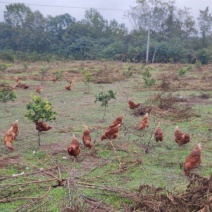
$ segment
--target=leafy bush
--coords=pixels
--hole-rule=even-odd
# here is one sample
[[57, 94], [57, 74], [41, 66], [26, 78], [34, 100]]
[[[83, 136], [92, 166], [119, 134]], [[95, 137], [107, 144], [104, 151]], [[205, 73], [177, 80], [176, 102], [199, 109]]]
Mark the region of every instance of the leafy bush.
[[90, 89], [89, 85], [93, 78], [92, 74], [91, 73], [87, 71], [83, 71], [84, 81], [84, 82], [87, 87], [88, 93]]
[[49, 69], [48, 67], [46, 68], [47, 67], [42, 67], [40, 70], [40, 74], [42, 78], [43, 83], [44, 81], [46, 76]]
[[127, 69], [127, 71], [125, 71], [122, 73], [124, 77], [125, 76], [127, 78], [129, 78], [133, 76], [133, 71], [132, 73], [133, 66], [129, 66]]
[[12, 66], [11, 64], [7, 64], [3, 63], [5, 64], [0, 64], [0, 75], [2, 71], [3, 73], [4, 71], [4, 80], [5, 82], [5, 77], [7, 69], [8, 68]]
[[[55, 120], [56, 118], [56, 113], [51, 106], [51, 103], [46, 99], [43, 100], [40, 96], [38, 96], [32, 95], [31, 99], [26, 105], [27, 112], [25, 115], [26, 118], [36, 124], [37, 124], [38, 121], [48, 121]], [[40, 132], [38, 129], [38, 144], [40, 147]]]
[[143, 73], [143, 79], [146, 87], [150, 87], [155, 84], [156, 81], [153, 77], [152, 79], [152, 75], [150, 71], [152, 70], [150, 69], [152, 68], [148, 67], [144, 70], [146, 71]]
[[106, 92], [100, 92], [97, 96], [96, 94], [95, 104], [97, 101], [101, 102], [101, 107], [104, 107], [105, 110], [104, 111], [103, 119], [104, 119], [106, 112], [106, 108], [108, 105], [110, 100], [112, 99], [116, 99], [116, 92], [111, 91], [113, 90], [108, 90], [106, 94]]
[[195, 65], [197, 69], [201, 69], [202, 65], [202, 64], [198, 59], [195, 64]]
[[209, 50], [205, 48], [202, 49], [197, 52], [197, 57], [200, 62], [204, 65], [209, 63], [210, 62], [210, 58], [211, 52], [209, 52]]
[[56, 113], [51, 106], [51, 103], [46, 99], [43, 100], [40, 96], [33, 95], [32, 94], [31, 99], [26, 105], [27, 112], [25, 115], [26, 118], [35, 123], [39, 121], [39, 120], [44, 121], [48, 121], [55, 120], [56, 118]]
[[64, 78], [63, 77], [64, 70], [60, 69], [62, 70], [58, 70], [54, 72], [53, 71], [53, 75], [55, 76], [56, 81], [60, 81]]
[[13, 52], [9, 50], [8, 51], [4, 51], [0, 53], [0, 59], [4, 61], [16, 62], [15, 61], [15, 56]]
[[24, 72], [27, 72], [29, 65], [27, 62], [24, 62], [23, 65]]
[[14, 91], [13, 91], [11, 87], [7, 86], [6, 86], [0, 89], [0, 102], [1, 102], [5, 103], [5, 110], [6, 108], [6, 104], [8, 101], [14, 101], [16, 99], [16, 95]]
[[188, 71], [192, 69], [192, 66], [187, 66], [189, 67], [183, 67], [178, 70], [178, 75], [182, 76], [186, 74]]

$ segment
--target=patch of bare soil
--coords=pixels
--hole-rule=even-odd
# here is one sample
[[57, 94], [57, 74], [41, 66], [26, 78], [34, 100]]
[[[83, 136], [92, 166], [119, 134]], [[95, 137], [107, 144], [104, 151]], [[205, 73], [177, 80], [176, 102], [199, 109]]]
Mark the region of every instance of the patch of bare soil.
[[204, 95], [203, 97], [201, 96], [189, 96], [191, 97], [187, 97], [186, 100], [186, 104], [189, 105], [204, 104], [204, 105], [208, 104], [212, 104], [212, 101], [208, 98], [204, 98]]
[[98, 164], [99, 158], [92, 153], [92, 152], [90, 153], [82, 153], [79, 160], [83, 160], [79, 163], [82, 165], [82, 170], [86, 171], [87, 170], [92, 167]]
[[9, 165], [14, 164], [19, 164], [20, 162], [20, 156], [16, 156], [4, 158], [1, 156], [0, 157], [0, 168], [7, 168]]
[[67, 146], [65, 144], [61, 143], [51, 143], [49, 144], [45, 144], [41, 145], [41, 149], [43, 150], [47, 150], [51, 152], [51, 154], [55, 155], [60, 153], [64, 153], [67, 152]]
[[[86, 170], [90, 167], [98, 163], [98, 158], [95, 154], [95, 150], [92, 148], [89, 153], [82, 151], [81, 152], [80, 156], [78, 157], [77, 158], [76, 162], [78, 162], [82, 165], [82, 169], [85, 170]], [[42, 148], [40, 149], [49, 151], [52, 155], [55, 155], [61, 153], [65, 153], [67, 157], [67, 158], [71, 160], [69, 155], [68, 154], [67, 149], [67, 145], [60, 143], [51, 143], [49, 144], [45, 144], [40, 147]], [[81, 150], [88, 147], [81, 146]]]

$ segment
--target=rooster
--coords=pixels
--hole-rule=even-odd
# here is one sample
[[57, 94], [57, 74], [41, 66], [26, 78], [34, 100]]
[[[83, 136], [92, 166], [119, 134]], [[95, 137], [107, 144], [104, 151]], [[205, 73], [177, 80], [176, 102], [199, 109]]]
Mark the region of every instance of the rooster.
[[35, 121], [35, 126], [36, 130], [38, 130], [40, 132], [44, 131], [48, 131], [48, 130], [52, 129], [52, 127], [47, 125], [47, 124], [41, 121], [37, 121], [36, 123]]
[[80, 145], [78, 139], [74, 136], [76, 135], [73, 135], [73, 139], [67, 150], [68, 150], [68, 154], [71, 156], [75, 156], [74, 157], [75, 160], [77, 156], [78, 156], [80, 152]]
[[149, 122], [148, 113], [146, 113], [142, 119], [139, 126], [138, 130], [141, 130], [147, 127], [149, 127]]
[[122, 124], [118, 124], [117, 126], [109, 128], [110, 129], [107, 129], [101, 137], [101, 141], [105, 139], [109, 139], [109, 140], [118, 138], [119, 128], [121, 125]]
[[189, 142], [190, 142], [190, 137], [189, 133], [187, 133], [183, 134], [179, 129], [177, 125], [175, 131], [175, 142], [180, 146], [181, 146]]
[[138, 108], [141, 104], [139, 103], [137, 104], [130, 100], [129, 99], [128, 104], [129, 108], [132, 109]]
[[14, 150], [13, 143], [13, 142], [15, 135], [13, 131], [13, 126], [5, 133], [4, 142], [5, 146], [12, 151]]
[[111, 128], [113, 128], [120, 124], [120, 127], [123, 123], [123, 118], [124, 114], [122, 114], [116, 118], [112, 125], [109, 126], [109, 130]]
[[156, 142], [161, 141], [163, 141], [163, 132], [160, 127], [159, 125], [155, 130], [154, 135], [155, 140]]
[[82, 139], [83, 142], [85, 146], [91, 149], [92, 148], [91, 141], [90, 130], [89, 132], [87, 125], [86, 127], [83, 134]]
[[16, 120], [12, 125], [12, 131], [14, 134], [14, 140], [16, 140], [16, 136], [17, 137], [19, 133], [18, 120]]
[[190, 170], [195, 168], [199, 166], [201, 163], [201, 144], [199, 143], [193, 150], [190, 155], [187, 156], [185, 162], [185, 167], [183, 172], [186, 176], [188, 174]]

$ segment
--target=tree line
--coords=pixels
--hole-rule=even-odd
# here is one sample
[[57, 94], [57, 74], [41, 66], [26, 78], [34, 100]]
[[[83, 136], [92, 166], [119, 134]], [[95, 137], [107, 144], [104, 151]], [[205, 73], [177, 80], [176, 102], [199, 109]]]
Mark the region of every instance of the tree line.
[[[206, 64], [212, 61], [212, 17], [208, 7], [199, 11], [199, 15], [196, 21], [192, 16], [188, 8], [180, 9], [176, 7], [173, 1], [169, 0], [165, 1], [155, 0], [138, 0], [136, 6], [127, 11], [126, 16], [130, 21], [132, 25], [132, 30], [130, 30], [123, 24], [118, 23], [116, 20], [108, 21], [95, 9], [86, 10], [83, 20], [78, 21], [68, 13], [52, 17], [51, 15], [44, 17], [40, 11], [33, 11], [27, 6], [21, 3], [9, 4], [4, 12], [4, 19], [0, 24], [0, 59], [28, 61], [45, 60], [49, 61], [61, 59], [72, 60], [117, 60], [133, 62], [145, 62], [148, 48], [148, 54], [149, 62], [165, 63], [169, 62], [192, 63], [199, 62]], [[149, 44], [146, 40], [149, 34]]]

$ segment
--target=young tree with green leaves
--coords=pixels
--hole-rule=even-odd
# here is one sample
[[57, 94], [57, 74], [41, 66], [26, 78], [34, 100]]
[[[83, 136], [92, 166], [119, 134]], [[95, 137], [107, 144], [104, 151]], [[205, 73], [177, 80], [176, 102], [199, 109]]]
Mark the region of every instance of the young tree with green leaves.
[[63, 78], [64, 70], [61, 69], [61, 70], [54, 71], [53, 73], [55, 81], [61, 81]]
[[3, 102], [5, 104], [4, 107], [5, 111], [6, 109], [6, 103], [10, 101], [14, 101], [16, 99], [16, 95], [14, 91], [13, 91], [11, 87], [7, 86], [6, 86], [0, 89], [0, 102]]
[[97, 96], [96, 94], [95, 104], [97, 101], [101, 102], [101, 107], [104, 107], [104, 111], [103, 120], [104, 120], [106, 113], [106, 109], [108, 106], [110, 100], [112, 99], [116, 99], [116, 92], [112, 91], [113, 90], [109, 90], [106, 92], [100, 92]]
[[151, 69], [152, 68], [148, 67], [144, 70], [146, 71], [143, 73], [143, 79], [146, 87], [150, 87], [155, 84], [156, 81], [153, 77], [152, 79]]
[[6, 73], [8, 68], [11, 67], [11, 64], [7, 64], [3, 63], [5, 64], [0, 64], [0, 75], [2, 71], [4, 76], [3, 78], [5, 83], [5, 81]]
[[47, 67], [42, 67], [40, 70], [40, 72], [42, 79], [43, 84], [45, 82], [45, 78], [49, 69], [48, 67], [46, 68]]
[[83, 74], [84, 78], [84, 82], [87, 88], [87, 91], [89, 94], [90, 88], [89, 86], [91, 81], [92, 81], [93, 77], [91, 73], [87, 71], [84, 71]]
[[[55, 120], [56, 118], [56, 114], [57, 114], [52, 107], [50, 102], [46, 99], [42, 99], [41, 96], [32, 95], [31, 98], [31, 99], [26, 105], [27, 112], [25, 115], [26, 118], [37, 125], [38, 125], [38, 122], [42, 121], [40, 122]], [[41, 130], [38, 130], [38, 143], [40, 147], [40, 134]]]

